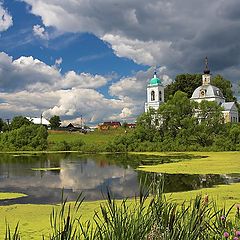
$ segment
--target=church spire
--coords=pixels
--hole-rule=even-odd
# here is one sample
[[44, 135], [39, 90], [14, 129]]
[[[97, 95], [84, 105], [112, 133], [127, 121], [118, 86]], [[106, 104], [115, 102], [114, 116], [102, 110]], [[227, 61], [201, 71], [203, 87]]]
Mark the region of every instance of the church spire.
[[204, 74], [210, 74], [210, 71], [208, 65], [208, 59], [209, 58], [205, 57], [205, 67]]
[[154, 73], [153, 77], [156, 78], [157, 78], [157, 66], [154, 71]]
[[208, 59], [206, 56], [205, 61], [205, 65], [204, 74], [202, 76], [202, 85], [210, 85], [211, 83], [211, 76], [210, 71], [208, 65]]

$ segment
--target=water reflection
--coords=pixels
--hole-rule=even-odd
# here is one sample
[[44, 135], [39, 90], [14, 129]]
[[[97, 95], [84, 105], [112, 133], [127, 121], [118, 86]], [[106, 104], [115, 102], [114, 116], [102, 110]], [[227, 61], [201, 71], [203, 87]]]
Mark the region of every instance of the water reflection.
[[[0, 201], [1, 205], [20, 203], [39, 203], [43, 204], [50, 203], [56, 203], [60, 201], [62, 189], [64, 188], [65, 195], [67, 195], [69, 200], [75, 200], [79, 193], [83, 191], [87, 200], [95, 200], [104, 199], [103, 195], [108, 187], [115, 198], [133, 197], [138, 194], [139, 183], [139, 179], [146, 177], [148, 184], [159, 179], [160, 174], [156, 174], [139, 172], [134, 170], [140, 163], [152, 161], [157, 162], [168, 162], [173, 160], [151, 157], [128, 155], [90, 155], [68, 154], [42, 154], [38, 155], [0, 155], [0, 192], [21, 192], [29, 195], [23, 198], [10, 200]], [[190, 190], [196, 189], [202, 187], [210, 187], [217, 184], [225, 184], [230, 182], [239, 181], [240, 175], [201, 175], [165, 174], [165, 180], [166, 192], [170, 192]], [[58, 168], [59, 166], [60, 170], [48, 171], [33, 171], [32, 168]]]

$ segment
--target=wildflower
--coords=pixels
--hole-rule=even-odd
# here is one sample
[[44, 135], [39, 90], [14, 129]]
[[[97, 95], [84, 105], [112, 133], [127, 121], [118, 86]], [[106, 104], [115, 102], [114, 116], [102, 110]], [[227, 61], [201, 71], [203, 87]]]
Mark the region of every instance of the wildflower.
[[236, 231], [235, 234], [237, 237], [240, 237], [240, 231]]
[[229, 239], [229, 233], [228, 232], [224, 232], [223, 236], [227, 239], [228, 237]]
[[220, 217], [221, 221], [225, 221], [226, 219], [227, 218], [223, 215]]
[[238, 237], [234, 237], [233, 240], [239, 240], [239, 238]]

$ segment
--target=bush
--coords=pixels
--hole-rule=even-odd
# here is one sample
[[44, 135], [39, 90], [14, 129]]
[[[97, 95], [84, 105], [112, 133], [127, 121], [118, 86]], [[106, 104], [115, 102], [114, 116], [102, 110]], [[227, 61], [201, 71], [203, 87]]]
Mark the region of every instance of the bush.
[[45, 127], [31, 124], [29, 125], [24, 125], [21, 127], [1, 134], [0, 137], [0, 144], [1, 150], [13, 151], [22, 150], [45, 150], [47, 147], [47, 139], [48, 135], [47, 131]]

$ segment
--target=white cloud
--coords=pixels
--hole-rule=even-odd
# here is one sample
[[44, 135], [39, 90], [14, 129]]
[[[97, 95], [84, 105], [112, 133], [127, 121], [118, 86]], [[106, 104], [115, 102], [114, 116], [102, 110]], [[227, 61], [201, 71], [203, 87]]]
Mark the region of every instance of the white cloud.
[[0, 32], [5, 31], [14, 24], [13, 23], [12, 17], [6, 9], [4, 9], [2, 5], [3, 4], [0, 0]]
[[19, 114], [34, 116], [39, 116], [42, 112], [47, 117], [54, 115], [59, 115], [65, 120], [78, 118], [82, 115], [84, 119], [85, 123], [97, 123], [106, 120], [120, 120], [133, 119], [143, 111], [143, 104], [145, 100], [145, 86], [148, 78], [152, 75], [152, 69], [147, 72], [138, 72], [136, 76], [123, 78], [110, 86], [109, 91], [113, 98], [107, 98], [97, 89], [104, 86], [115, 76], [108, 76], [94, 75], [87, 73], [78, 73], [70, 71], [63, 74], [54, 66], [50, 66], [43, 62], [32, 57], [21, 57], [15, 60], [10, 56], [5, 53], [0, 53], [0, 79], [3, 79], [0, 83], [0, 112], [1, 116], [11, 116]]
[[44, 27], [39, 25], [34, 25], [33, 28], [33, 34], [38, 37], [44, 40], [49, 40], [49, 36]]
[[[68, 32], [87, 32], [95, 35], [110, 45], [117, 56], [130, 58], [138, 64], [167, 66], [170, 74], [173, 78], [177, 73], [188, 72], [199, 72], [203, 64], [203, 60], [206, 54], [209, 58], [215, 71], [223, 71], [231, 67], [235, 73], [240, 63], [239, 53], [240, 47], [238, 40], [240, 36], [239, 18], [240, 0], [221, 1], [217, 0], [208, 1], [208, 0], [197, 1], [187, 0], [173, 0], [169, 1], [163, 0], [155, 1], [157, 0], [123, 0], [119, 1], [111, 0], [77, 0], [60, 1], [38, 0], [22, 0], [31, 6], [30, 11], [34, 14], [41, 17], [43, 24], [47, 27], [52, 27], [61, 33]], [[230, 76], [235, 82], [240, 78], [230, 74]]]
[[137, 39], [133, 40], [129, 39], [130, 38], [120, 36], [120, 35], [107, 34], [102, 37], [102, 40], [107, 42], [111, 44], [112, 48], [117, 56], [129, 58], [133, 60], [137, 63], [148, 65], [156, 65], [160, 62], [164, 62], [164, 59], [166, 55], [171, 53], [171, 42], [163, 41], [150, 41], [146, 42], [138, 40]]
[[6, 92], [13, 91], [19, 91], [25, 89], [29, 91], [35, 91], [35, 90], [43, 92], [47, 90], [60, 89], [83, 88], [93, 88], [95, 89], [105, 85], [112, 78], [98, 75], [92, 75], [88, 73], [81, 73], [79, 74], [73, 71], [66, 72], [64, 75], [60, 73], [58, 69], [54, 66], [50, 66], [43, 62], [37, 59], [34, 59], [32, 56], [28, 57], [23, 56], [15, 60], [14, 60], [9, 56], [6, 53], [0, 52], [0, 79], [2, 79], [0, 82], [0, 90]]

